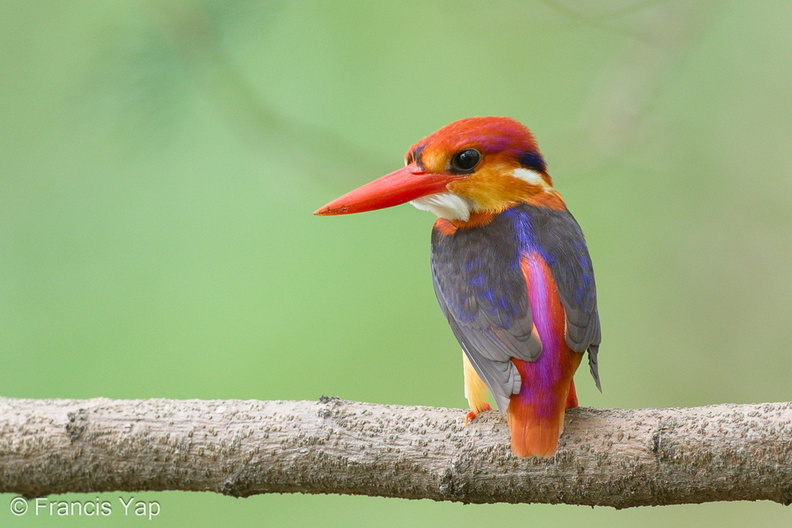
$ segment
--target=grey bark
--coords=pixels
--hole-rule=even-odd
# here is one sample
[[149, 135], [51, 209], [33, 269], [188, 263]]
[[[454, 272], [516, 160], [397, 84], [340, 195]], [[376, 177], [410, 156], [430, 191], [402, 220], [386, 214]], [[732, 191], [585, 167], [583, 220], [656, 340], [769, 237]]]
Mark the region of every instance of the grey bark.
[[84, 400], [32, 400], [0, 398], [0, 490], [30, 497], [67, 492], [166, 490], [211, 491], [239, 497], [272, 492], [333, 493], [486, 503], [557, 503], [625, 507], [733, 500], [769, 500], [788, 505], [792, 500], [792, 402], [745, 405], [728, 404], [694, 408], [624, 410], [581, 408], [568, 411], [558, 453], [552, 459], [518, 459], [510, 453], [506, 421], [496, 412], [485, 412], [466, 427], [462, 410], [358, 403], [323, 397], [320, 401]]

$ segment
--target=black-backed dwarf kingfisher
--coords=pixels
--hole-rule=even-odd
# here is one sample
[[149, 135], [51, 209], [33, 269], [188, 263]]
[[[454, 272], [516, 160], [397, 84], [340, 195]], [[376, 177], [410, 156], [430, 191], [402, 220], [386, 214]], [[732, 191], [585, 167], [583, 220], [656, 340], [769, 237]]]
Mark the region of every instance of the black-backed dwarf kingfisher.
[[584, 352], [588, 352], [590, 371], [599, 389], [597, 354], [601, 335], [592, 265], [583, 233], [553, 185], [544, 160], [529, 129], [507, 117], [475, 117], [453, 122], [415, 144], [406, 154], [405, 167], [358, 188], [317, 210], [316, 215], [335, 215], [370, 211], [409, 202], [419, 209], [431, 211], [438, 216], [432, 231], [432, 274], [438, 302], [464, 352], [464, 390], [470, 409], [465, 421], [490, 408], [485, 399], [488, 387], [498, 408], [507, 415], [513, 453], [520, 457], [553, 457], [563, 428], [565, 409], [578, 406], [573, 377]]

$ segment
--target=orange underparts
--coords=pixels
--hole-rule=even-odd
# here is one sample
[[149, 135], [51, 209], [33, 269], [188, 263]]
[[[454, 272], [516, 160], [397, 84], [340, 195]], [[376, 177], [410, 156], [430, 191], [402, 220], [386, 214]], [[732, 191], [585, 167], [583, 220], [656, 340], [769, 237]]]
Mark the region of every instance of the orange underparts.
[[[459, 229], [465, 229], [484, 226], [492, 222], [496, 215], [503, 211], [482, 211], [472, 213], [468, 220], [438, 218], [435, 224], [435, 228], [443, 235], [452, 235]], [[533, 197], [525, 202], [534, 205], [551, 209], [561, 210], [565, 210], [566, 206], [558, 193], [554, 191], [549, 192], [544, 192]], [[513, 207], [516, 203], [512, 203], [507, 206], [503, 210]]]
[[565, 315], [551, 272], [540, 254], [533, 252], [522, 258], [521, 266], [526, 283], [535, 329], [541, 340], [543, 348], [539, 358], [532, 362], [512, 359], [520, 374], [522, 382], [520, 392], [511, 396], [507, 414], [513, 450], [517, 456], [526, 457], [532, 456], [549, 457], [555, 455], [559, 437], [563, 430], [565, 409], [577, 406], [577, 398], [572, 379], [583, 355], [570, 350], [565, 339]]
[[453, 219], [448, 221], [457, 229], [463, 229], [483, 226], [488, 224], [495, 218], [495, 213], [487, 211], [472, 213], [467, 221]]
[[450, 220], [443, 218], [438, 218], [435, 224], [435, 228], [443, 235], [454, 235], [458, 229], [465, 229], [489, 224], [495, 218], [495, 213], [489, 212], [478, 212], [476, 213], [472, 213], [468, 221], [458, 220], [456, 219]]
[[560, 195], [555, 191], [554, 190], [534, 195], [528, 202], [529, 204], [556, 210], [566, 210], [566, 205]]

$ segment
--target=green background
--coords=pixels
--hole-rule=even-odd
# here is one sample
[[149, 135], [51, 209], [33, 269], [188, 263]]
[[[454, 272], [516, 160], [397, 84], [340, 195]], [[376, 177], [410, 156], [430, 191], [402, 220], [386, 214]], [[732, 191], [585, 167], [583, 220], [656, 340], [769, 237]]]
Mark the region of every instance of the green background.
[[[434, 300], [428, 265], [430, 215], [407, 206], [337, 219], [313, 217], [310, 212], [350, 189], [399, 167], [410, 144], [453, 120], [474, 115], [509, 115], [526, 123], [536, 134], [557, 186], [587, 235], [597, 275], [603, 332], [600, 362], [604, 393], [597, 393], [586, 373], [578, 377], [579, 400], [586, 406], [631, 408], [790, 400], [792, 314], [792, 178], [792, 3], [786, 2], [605, 1], [592, 5], [567, 1], [259, 2], [105, 1], [0, 2], [0, 395], [30, 398], [91, 398], [316, 399], [323, 394], [370, 402], [463, 407], [460, 351]], [[274, 495], [235, 499], [209, 494], [169, 492], [132, 495], [162, 504], [157, 526], [641, 526], [791, 526], [792, 510], [772, 503], [727, 503], [627, 510], [543, 505], [477, 506], [361, 497]], [[12, 517], [7, 494], [0, 498], [0, 526], [138, 526], [140, 519]]]

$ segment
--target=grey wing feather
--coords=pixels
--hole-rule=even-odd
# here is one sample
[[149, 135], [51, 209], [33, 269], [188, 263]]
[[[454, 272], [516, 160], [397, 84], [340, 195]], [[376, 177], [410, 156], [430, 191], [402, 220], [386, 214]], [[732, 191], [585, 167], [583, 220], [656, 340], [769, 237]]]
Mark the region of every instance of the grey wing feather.
[[598, 370], [597, 358], [598, 348], [601, 341], [601, 330], [596, 299], [596, 290], [592, 264], [582, 231], [573, 216], [567, 211], [544, 211], [542, 222], [546, 225], [550, 223], [554, 224], [553, 228], [537, 230], [537, 242], [555, 257], [548, 264], [555, 280], [567, 320], [566, 341], [570, 348], [578, 352], [588, 352], [590, 371], [599, 390], [601, 386]]
[[[510, 359], [515, 354], [506, 345], [486, 337], [481, 332], [460, 326], [453, 314], [449, 313], [444, 299], [438, 290], [438, 300], [454, 334], [474, 368], [490, 390], [492, 394], [498, 409], [504, 412], [508, 407], [510, 396], [519, 392], [521, 380], [519, 373]], [[535, 352], [537, 357], [541, 349], [541, 343], [539, 343], [539, 352]]]

